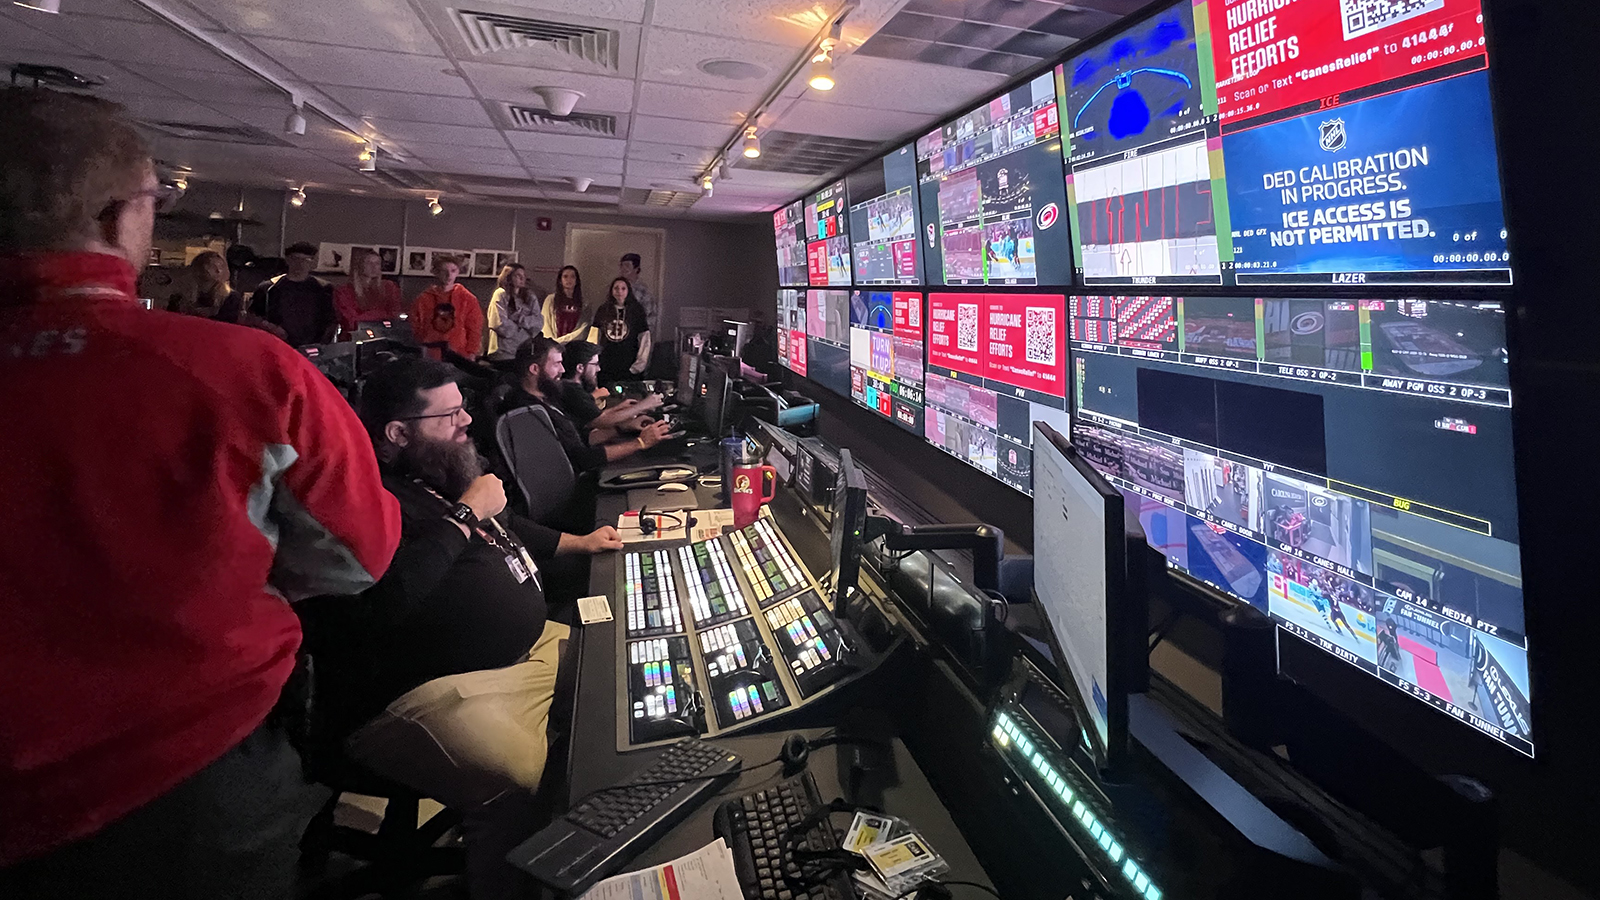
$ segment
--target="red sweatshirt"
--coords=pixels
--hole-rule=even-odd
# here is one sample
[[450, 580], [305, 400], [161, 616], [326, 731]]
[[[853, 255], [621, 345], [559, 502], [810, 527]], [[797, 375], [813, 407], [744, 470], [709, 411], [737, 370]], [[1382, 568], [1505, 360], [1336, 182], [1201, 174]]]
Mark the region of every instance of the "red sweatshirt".
[[134, 298], [135, 271], [124, 260], [103, 254], [45, 253], [0, 258], [0, 568], [0, 867], [83, 837], [164, 793], [229, 750], [265, 719], [290, 673], [302, 634], [286, 598], [359, 591], [381, 577], [399, 540], [400, 520], [396, 500], [383, 489], [370, 442], [356, 416], [328, 380], [291, 348], [265, 332], [141, 308]]

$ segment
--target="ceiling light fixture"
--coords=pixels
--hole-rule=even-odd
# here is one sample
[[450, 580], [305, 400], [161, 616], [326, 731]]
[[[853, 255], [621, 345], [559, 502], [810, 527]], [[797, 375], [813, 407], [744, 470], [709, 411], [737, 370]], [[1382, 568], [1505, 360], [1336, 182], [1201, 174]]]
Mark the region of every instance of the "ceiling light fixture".
[[306, 194], [302, 187], [297, 187], [289, 194], [289, 202], [292, 207], [299, 208], [303, 206], [307, 198]]
[[50, 14], [60, 14], [60, 0], [14, 0], [14, 4], [20, 7]]
[[543, 100], [548, 111], [557, 116], [567, 116], [571, 114], [578, 100], [584, 96], [583, 92], [552, 86], [540, 86], [533, 89]]
[[744, 157], [752, 159], [759, 158], [761, 154], [761, 147], [756, 125], [752, 124], [746, 127], [745, 132], [742, 152]]
[[428, 208], [431, 215], [436, 216], [441, 215], [444, 211], [438, 196], [428, 198]]
[[580, 193], [586, 192], [592, 183], [593, 179], [586, 177], [576, 176], [568, 179], [571, 186], [574, 191]]
[[707, 197], [713, 196], [713, 178], [711, 174], [707, 173], [702, 178], [700, 184], [703, 194]]
[[292, 109], [284, 121], [284, 133], [290, 135], [305, 135], [307, 122], [302, 111], [302, 101], [298, 95], [291, 95]]
[[361, 161], [360, 171], [365, 172], [377, 172], [377, 167], [378, 147], [376, 142], [368, 140], [357, 158]]
[[822, 91], [830, 91], [834, 88], [836, 83], [833, 74], [833, 59], [832, 55], [833, 47], [831, 40], [826, 40], [819, 46], [818, 51], [811, 61], [808, 85], [811, 89]]

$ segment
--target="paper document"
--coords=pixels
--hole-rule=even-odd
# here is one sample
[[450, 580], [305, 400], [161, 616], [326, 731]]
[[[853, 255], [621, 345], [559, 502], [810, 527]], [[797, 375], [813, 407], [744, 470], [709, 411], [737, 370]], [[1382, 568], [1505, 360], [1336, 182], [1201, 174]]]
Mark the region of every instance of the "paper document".
[[717, 537], [726, 529], [732, 527], [734, 520], [734, 513], [732, 509], [703, 509], [695, 511], [695, 525], [691, 539], [696, 543]]
[[581, 900], [744, 900], [735, 870], [732, 854], [724, 840], [719, 839], [695, 852], [659, 866], [606, 879], [583, 894]]

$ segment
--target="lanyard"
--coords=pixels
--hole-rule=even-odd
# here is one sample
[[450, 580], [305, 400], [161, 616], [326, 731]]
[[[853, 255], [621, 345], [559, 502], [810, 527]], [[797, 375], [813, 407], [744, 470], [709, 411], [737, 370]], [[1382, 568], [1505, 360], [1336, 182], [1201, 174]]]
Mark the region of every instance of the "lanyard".
[[[524, 545], [496, 519], [492, 517], [485, 521], [493, 528], [493, 533], [483, 527], [485, 520], [480, 520], [479, 526], [471, 530], [489, 545], [503, 554], [508, 568], [519, 584], [532, 578], [536, 587], [542, 590], [542, 581], [537, 565]], [[412, 478], [413, 482], [439, 500], [447, 510], [454, 507], [452, 503], [420, 479]]]

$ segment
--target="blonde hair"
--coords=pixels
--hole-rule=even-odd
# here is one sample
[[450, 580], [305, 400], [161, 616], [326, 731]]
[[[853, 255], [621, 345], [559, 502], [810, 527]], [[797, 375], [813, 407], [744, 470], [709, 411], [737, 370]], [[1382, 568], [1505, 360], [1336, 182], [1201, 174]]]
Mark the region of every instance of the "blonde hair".
[[35, 88], [0, 89], [0, 253], [49, 249], [71, 249], [96, 239], [100, 220], [116, 204], [139, 192], [152, 168], [147, 144], [117, 104], [98, 99]]

